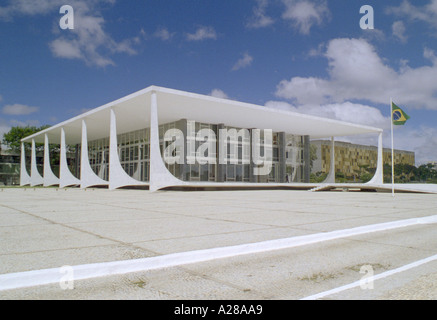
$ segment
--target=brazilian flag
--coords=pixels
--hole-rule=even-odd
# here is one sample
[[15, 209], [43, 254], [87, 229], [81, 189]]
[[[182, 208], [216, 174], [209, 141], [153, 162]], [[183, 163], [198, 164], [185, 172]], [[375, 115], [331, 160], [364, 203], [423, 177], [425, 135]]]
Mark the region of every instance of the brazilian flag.
[[404, 125], [407, 120], [411, 118], [400, 108], [394, 103], [392, 101], [392, 120], [394, 125]]

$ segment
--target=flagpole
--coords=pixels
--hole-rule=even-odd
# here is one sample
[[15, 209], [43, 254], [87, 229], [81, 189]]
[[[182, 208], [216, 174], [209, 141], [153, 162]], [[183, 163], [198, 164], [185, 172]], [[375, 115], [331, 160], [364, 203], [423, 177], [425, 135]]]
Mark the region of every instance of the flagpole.
[[390, 98], [390, 105], [391, 123], [391, 144], [392, 168], [392, 194], [393, 198], [395, 196], [394, 191], [394, 147], [393, 128], [393, 100], [394, 99]]

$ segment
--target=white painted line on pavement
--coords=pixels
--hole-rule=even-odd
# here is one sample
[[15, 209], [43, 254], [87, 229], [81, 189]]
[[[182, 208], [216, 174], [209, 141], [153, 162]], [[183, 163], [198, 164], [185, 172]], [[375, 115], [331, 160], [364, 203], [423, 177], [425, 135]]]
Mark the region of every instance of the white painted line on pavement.
[[[265, 241], [254, 243], [209, 249], [200, 250], [170, 254], [147, 258], [72, 266], [73, 277], [74, 281], [93, 278], [166, 268], [238, 256], [291, 248], [301, 246], [376, 232], [378, 232], [424, 224], [432, 224], [437, 223], [437, 215], [425, 217], [409, 219], [346, 229], [281, 239]], [[64, 274], [61, 268], [52, 268], [25, 272], [13, 273], [0, 275], [0, 291], [48, 284], [59, 283], [63, 280]]]
[[[430, 257], [414, 262], [396, 269], [390, 270], [380, 274], [366, 278], [366, 283], [372, 282], [381, 279], [391, 276], [398, 273], [406, 271], [410, 269], [415, 268], [424, 264], [437, 260], [437, 255], [435, 255]], [[362, 280], [360, 280], [349, 284], [320, 293], [303, 298], [300, 300], [314, 300], [323, 298], [327, 296], [339, 293], [343, 291], [358, 287], [362, 285]]]

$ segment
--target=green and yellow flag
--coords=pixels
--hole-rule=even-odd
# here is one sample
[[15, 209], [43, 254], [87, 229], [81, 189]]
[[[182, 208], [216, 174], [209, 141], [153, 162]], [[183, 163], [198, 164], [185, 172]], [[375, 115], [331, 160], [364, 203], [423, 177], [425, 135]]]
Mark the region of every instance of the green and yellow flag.
[[394, 103], [392, 101], [392, 120], [394, 125], [404, 125], [407, 120], [411, 118], [400, 108]]

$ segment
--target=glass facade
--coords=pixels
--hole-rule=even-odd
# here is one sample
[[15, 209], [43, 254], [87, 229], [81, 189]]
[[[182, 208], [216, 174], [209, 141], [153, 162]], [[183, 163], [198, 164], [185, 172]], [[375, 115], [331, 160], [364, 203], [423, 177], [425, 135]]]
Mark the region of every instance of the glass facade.
[[[254, 129], [237, 128], [226, 126], [222, 124], [211, 124], [182, 119], [175, 122], [167, 123], [159, 126], [159, 134], [161, 155], [168, 170], [176, 177], [184, 181], [203, 182], [255, 182], [272, 183], [295, 182], [308, 182], [309, 175], [305, 169], [308, 165], [305, 149], [309, 149], [309, 141], [303, 136], [289, 134], [278, 132], [272, 132], [271, 145], [264, 135], [264, 130], [257, 130], [258, 136], [252, 134]], [[150, 178], [150, 129], [143, 129], [118, 135], [118, 152], [121, 165], [126, 172], [130, 176], [139, 181], [148, 182]], [[105, 180], [109, 180], [109, 137], [89, 142], [89, 158], [92, 169], [99, 177]], [[267, 154], [266, 150], [272, 149], [271, 169], [267, 174], [261, 175], [254, 174], [254, 170], [258, 167], [252, 160], [254, 146], [258, 150], [261, 159]], [[182, 139], [177, 138], [182, 135]]]
[[187, 127], [186, 141], [187, 149], [187, 158], [186, 156], [187, 164], [185, 181], [215, 181], [216, 174], [217, 154], [217, 147], [216, 149], [217, 141], [217, 125], [214, 125], [192, 121], [186, 121]]
[[304, 137], [290, 134], [286, 134], [285, 151], [285, 166], [286, 182], [304, 182], [305, 178], [305, 165], [309, 165], [305, 163], [305, 147], [310, 147], [305, 145]]
[[225, 142], [226, 147], [221, 150], [224, 154], [223, 158], [226, 160], [226, 164], [221, 164], [223, 171], [223, 182], [250, 182], [250, 167], [251, 143], [250, 130], [246, 130], [241, 128], [236, 128], [227, 126], [223, 126], [222, 131], [218, 133], [224, 135], [221, 139], [221, 141]]
[[117, 135], [118, 149], [118, 153], [121, 165], [125, 171], [127, 173], [136, 180], [145, 182], [149, 181], [150, 173], [150, 129], [143, 129], [123, 134]]
[[98, 177], [104, 180], [109, 180], [109, 138], [102, 139], [96, 140], [88, 142], [88, 152], [89, 160], [91, 167]]
[[[159, 126], [159, 134], [161, 155], [169, 159], [171, 158], [178, 159], [184, 155], [181, 155], [182, 150], [175, 150], [171, 151], [169, 147], [173, 141], [164, 141], [164, 136], [166, 132], [172, 132], [178, 129], [178, 130], [182, 129], [178, 127], [181, 125], [177, 122], [170, 123]], [[170, 163], [170, 161], [164, 161], [168, 170], [176, 177], [182, 180], [186, 180], [184, 178], [186, 174], [184, 171], [184, 166], [175, 160], [175, 163]]]
[[[150, 129], [144, 129], [117, 135], [118, 147], [118, 153], [121, 165], [125, 172], [135, 179], [141, 181], [145, 182], [149, 181], [150, 170], [149, 166], [150, 158]], [[97, 176], [107, 181], [109, 180], [109, 138], [102, 139], [91, 141], [88, 144], [89, 159], [91, 167]]]

